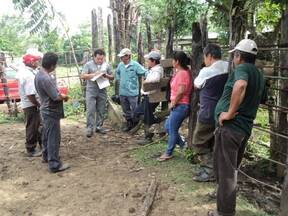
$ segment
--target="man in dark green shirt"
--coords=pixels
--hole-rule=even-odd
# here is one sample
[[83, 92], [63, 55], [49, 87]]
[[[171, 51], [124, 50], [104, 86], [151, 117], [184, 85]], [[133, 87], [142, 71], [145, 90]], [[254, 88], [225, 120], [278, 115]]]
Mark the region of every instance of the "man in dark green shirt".
[[253, 40], [247, 39], [242, 39], [234, 49], [228, 52], [233, 52], [234, 56], [233, 60], [235, 68], [229, 77], [225, 85], [223, 93], [217, 104], [215, 111], [215, 118], [217, 127], [215, 131], [214, 167], [218, 185], [217, 194], [217, 211], [208, 213], [209, 216], [235, 216], [236, 198], [237, 170], [243, 157], [246, 145], [251, 133], [253, 122], [256, 116], [257, 110], [264, 97], [264, 80], [263, 75], [255, 66], [255, 62], [258, 49], [256, 44]]

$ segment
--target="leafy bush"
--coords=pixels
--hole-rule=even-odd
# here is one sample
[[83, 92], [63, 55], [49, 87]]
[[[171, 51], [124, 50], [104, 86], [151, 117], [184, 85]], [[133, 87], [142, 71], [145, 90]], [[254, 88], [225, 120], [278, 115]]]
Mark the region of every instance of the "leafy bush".
[[78, 85], [71, 87], [68, 94], [69, 98], [70, 98], [68, 102], [64, 103], [64, 108], [65, 116], [69, 118], [76, 119], [78, 120], [85, 117], [85, 100], [83, 96], [81, 91], [81, 87]]

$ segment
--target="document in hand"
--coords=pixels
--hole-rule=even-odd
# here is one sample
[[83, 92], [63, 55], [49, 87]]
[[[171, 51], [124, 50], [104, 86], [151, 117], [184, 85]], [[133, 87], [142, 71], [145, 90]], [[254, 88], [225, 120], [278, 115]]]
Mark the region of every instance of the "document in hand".
[[96, 81], [98, 85], [99, 89], [102, 89], [107, 87], [111, 85], [110, 84], [109, 80], [105, 78], [102, 76], [101, 76], [97, 79], [96, 80]]
[[101, 72], [97, 72], [97, 75], [94, 76], [91, 80], [92, 81], [96, 81], [99, 77], [103, 77], [101, 76], [105, 73]]

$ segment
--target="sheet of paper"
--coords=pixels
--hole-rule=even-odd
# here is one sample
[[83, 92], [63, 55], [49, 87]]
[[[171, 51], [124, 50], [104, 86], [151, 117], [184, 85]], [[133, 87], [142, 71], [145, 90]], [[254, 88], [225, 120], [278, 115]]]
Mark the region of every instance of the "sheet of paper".
[[92, 78], [91, 81], [95, 81], [100, 77], [102, 77], [103, 73], [104, 72], [98, 72], [97, 75]]
[[96, 80], [96, 81], [98, 85], [99, 89], [102, 89], [107, 87], [111, 85], [110, 84], [109, 80], [105, 78], [102, 76], [97, 79]]

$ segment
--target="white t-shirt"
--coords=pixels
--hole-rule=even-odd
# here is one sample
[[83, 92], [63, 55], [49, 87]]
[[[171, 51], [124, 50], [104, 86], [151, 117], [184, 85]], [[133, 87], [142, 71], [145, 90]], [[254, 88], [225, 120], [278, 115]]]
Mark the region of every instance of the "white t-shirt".
[[19, 88], [19, 92], [21, 100], [21, 105], [22, 109], [34, 106], [36, 106], [32, 103], [31, 103], [27, 96], [28, 95], [35, 95], [37, 99], [38, 97], [37, 93], [36, 91], [34, 82], [35, 76], [36, 75], [38, 71], [26, 66], [22, 68], [18, 71], [18, 72]]

